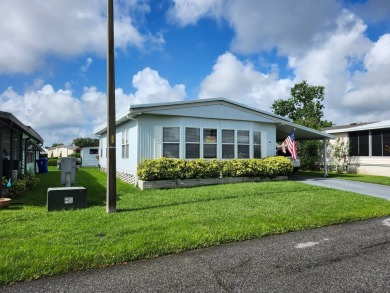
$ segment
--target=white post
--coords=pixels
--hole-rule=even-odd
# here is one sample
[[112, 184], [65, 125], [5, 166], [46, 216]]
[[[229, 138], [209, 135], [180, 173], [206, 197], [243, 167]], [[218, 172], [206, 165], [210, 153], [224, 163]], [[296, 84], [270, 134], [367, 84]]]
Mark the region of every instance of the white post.
[[324, 177], [327, 177], [328, 176], [327, 171], [327, 154], [326, 150], [327, 142], [325, 138], [323, 141], [323, 155], [324, 163], [323, 161], [324, 165]]

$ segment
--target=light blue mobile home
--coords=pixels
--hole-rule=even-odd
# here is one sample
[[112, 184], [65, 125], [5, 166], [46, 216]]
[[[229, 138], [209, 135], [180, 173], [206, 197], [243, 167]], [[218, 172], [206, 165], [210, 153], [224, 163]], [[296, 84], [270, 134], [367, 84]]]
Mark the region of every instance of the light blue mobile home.
[[[136, 183], [137, 165], [144, 159], [167, 157], [173, 158], [192, 159], [200, 158], [209, 159], [261, 158], [275, 155], [277, 141], [282, 141], [295, 129], [296, 139], [328, 139], [333, 137], [322, 132], [294, 124], [287, 118], [221, 98], [213, 99], [196, 100], [153, 104], [131, 105], [127, 111], [116, 118], [116, 156], [117, 176], [128, 182]], [[107, 129], [106, 124], [94, 129], [94, 134], [100, 136], [99, 157], [99, 166], [105, 171], [107, 164]]]

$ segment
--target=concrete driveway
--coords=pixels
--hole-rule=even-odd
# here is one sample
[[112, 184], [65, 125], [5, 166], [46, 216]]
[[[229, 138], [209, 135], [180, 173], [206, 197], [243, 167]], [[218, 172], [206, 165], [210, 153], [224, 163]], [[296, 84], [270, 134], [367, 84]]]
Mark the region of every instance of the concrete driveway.
[[313, 177], [298, 175], [294, 175], [290, 180], [301, 182], [306, 184], [324, 187], [354, 192], [367, 195], [374, 196], [390, 200], [390, 186], [387, 186], [375, 184], [360, 182], [350, 180], [346, 180], [330, 178]]

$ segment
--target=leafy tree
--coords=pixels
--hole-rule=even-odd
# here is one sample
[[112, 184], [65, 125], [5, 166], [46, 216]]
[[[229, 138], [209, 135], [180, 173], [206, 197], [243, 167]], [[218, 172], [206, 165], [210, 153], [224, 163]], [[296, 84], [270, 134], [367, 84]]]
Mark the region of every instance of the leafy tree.
[[53, 143], [51, 147], [55, 147], [65, 145], [62, 143]]
[[81, 147], [90, 146], [94, 146], [99, 145], [99, 141], [98, 139], [90, 138], [75, 138], [72, 143], [75, 146]]
[[[332, 126], [331, 122], [322, 119], [324, 106], [323, 104], [325, 87], [321, 86], [314, 86], [310, 85], [305, 81], [294, 85], [290, 92], [291, 96], [288, 100], [279, 99], [274, 102], [271, 107], [274, 113], [291, 119], [294, 123], [315, 129], [319, 129], [323, 127]], [[302, 141], [298, 143], [298, 154], [300, 158], [302, 169], [315, 169], [317, 164], [322, 146], [322, 142], [316, 141]]]
[[271, 107], [275, 114], [290, 118], [294, 123], [316, 129], [323, 127], [331, 126], [332, 123], [322, 119], [324, 106], [323, 104], [325, 87], [321, 86], [314, 86], [310, 85], [305, 81], [294, 85], [290, 92], [291, 96], [288, 100], [279, 99], [274, 102]]

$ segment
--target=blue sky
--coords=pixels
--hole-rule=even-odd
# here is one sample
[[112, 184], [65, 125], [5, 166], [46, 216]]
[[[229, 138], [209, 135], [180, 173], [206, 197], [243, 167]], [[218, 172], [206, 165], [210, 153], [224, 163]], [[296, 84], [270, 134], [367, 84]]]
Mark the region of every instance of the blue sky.
[[[390, 1], [384, 0], [350, 1], [334, 0], [319, 1], [305, 0], [164, 0], [160, 1], [136, 0], [115, 0], [116, 88], [116, 106], [118, 115], [132, 104], [223, 97], [268, 111], [274, 100], [289, 98], [291, 86], [304, 80], [313, 85], [325, 86], [325, 118], [336, 124], [389, 120], [390, 61]], [[45, 140], [44, 146], [60, 143], [70, 144], [75, 137], [93, 137], [92, 129], [106, 121], [106, 0], [29, 0], [0, 0], [0, 111], [11, 112], [23, 122], [38, 131]]]

